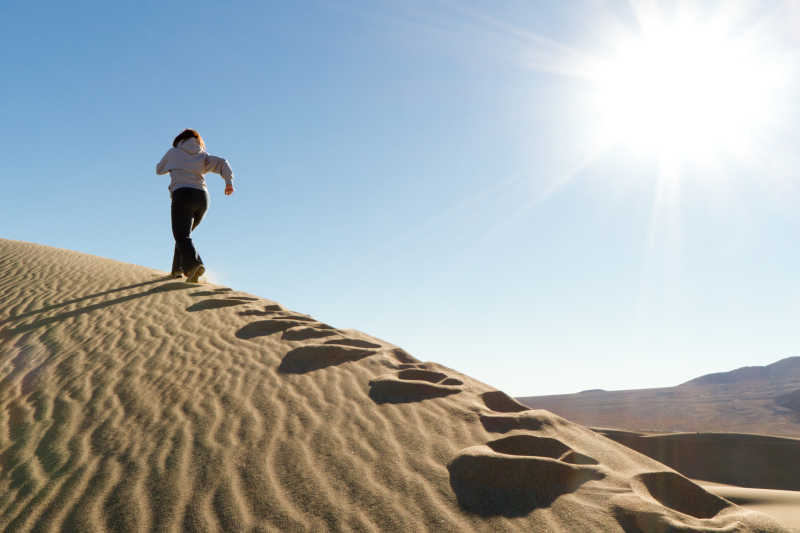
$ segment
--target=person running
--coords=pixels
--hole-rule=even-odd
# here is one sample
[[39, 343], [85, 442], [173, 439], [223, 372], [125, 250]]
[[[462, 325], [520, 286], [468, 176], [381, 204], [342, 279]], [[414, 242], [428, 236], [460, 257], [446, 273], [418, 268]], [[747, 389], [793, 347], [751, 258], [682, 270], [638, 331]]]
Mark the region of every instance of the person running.
[[175, 245], [171, 275], [174, 279], [185, 275], [188, 282], [197, 283], [200, 277], [206, 270], [189, 234], [200, 224], [208, 206], [208, 191], [203, 174], [210, 172], [218, 173], [225, 181], [225, 196], [231, 195], [234, 191], [232, 169], [226, 159], [208, 154], [205, 150], [205, 142], [196, 130], [186, 129], [175, 137], [172, 146], [156, 166], [156, 173], [160, 175], [169, 173], [171, 178], [169, 188], [171, 199], [171, 221]]

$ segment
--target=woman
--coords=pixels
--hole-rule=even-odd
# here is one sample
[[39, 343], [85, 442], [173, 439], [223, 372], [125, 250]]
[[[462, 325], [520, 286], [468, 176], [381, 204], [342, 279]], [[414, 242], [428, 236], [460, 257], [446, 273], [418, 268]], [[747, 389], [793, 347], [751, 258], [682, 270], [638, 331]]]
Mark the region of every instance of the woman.
[[190, 237], [191, 232], [200, 222], [208, 206], [208, 192], [203, 174], [210, 172], [219, 173], [226, 182], [225, 195], [230, 195], [234, 192], [232, 170], [227, 160], [207, 154], [203, 139], [196, 130], [186, 129], [175, 138], [172, 146], [157, 165], [156, 171], [158, 175], [169, 173], [171, 177], [169, 188], [172, 201], [171, 210], [172, 231], [176, 242], [171, 276], [175, 278], [185, 275], [189, 282], [196, 283], [205, 271], [202, 261]]

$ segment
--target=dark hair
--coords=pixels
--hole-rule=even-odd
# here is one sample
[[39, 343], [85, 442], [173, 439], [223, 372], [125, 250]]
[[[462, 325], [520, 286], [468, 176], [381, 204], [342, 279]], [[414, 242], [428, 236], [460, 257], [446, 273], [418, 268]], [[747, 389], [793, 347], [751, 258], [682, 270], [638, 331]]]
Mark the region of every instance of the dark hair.
[[206, 146], [205, 145], [203, 139], [197, 131], [192, 129], [186, 129], [179, 133], [175, 138], [172, 144], [173, 147], [177, 147], [178, 144], [183, 141], [190, 138], [196, 138], [199, 142], [202, 147]]

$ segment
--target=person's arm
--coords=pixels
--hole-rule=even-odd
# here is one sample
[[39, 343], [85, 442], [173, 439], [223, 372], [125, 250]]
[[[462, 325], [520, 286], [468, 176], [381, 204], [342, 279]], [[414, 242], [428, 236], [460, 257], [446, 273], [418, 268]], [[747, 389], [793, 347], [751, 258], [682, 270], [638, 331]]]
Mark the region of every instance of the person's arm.
[[159, 162], [156, 167], [156, 174], [160, 175], [165, 174], [169, 172], [169, 169], [166, 168], [169, 151], [162, 157], [162, 158]]
[[229, 195], [234, 192], [233, 181], [233, 173], [229, 163], [223, 158], [211, 155], [206, 155], [206, 170], [212, 172], [219, 174], [225, 181], [226, 185], [224, 194]]

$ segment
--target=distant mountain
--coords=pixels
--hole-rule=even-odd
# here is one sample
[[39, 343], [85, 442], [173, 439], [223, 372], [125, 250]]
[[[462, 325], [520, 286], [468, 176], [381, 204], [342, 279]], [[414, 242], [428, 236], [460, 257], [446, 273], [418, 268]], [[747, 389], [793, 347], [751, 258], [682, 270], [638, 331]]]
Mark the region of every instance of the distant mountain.
[[742, 433], [754, 433], [800, 437], [800, 357], [789, 357], [769, 365], [745, 367], [726, 372], [707, 374], [674, 387], [620, 391], [589, 390], [574, 394], [520, 397], [519, 401], [534, 408], [546, 409], [585, 425], [639, 431], [737, 432]]
[[776, 398], [776, 402], [780, 405], [796, 411], [800, 412], [800, 390], [796, 390], [786, 394], [781, 395]]
[[800, 380], [800, 356], [784, 358], [776, 363], [765, 366], [742, 367], [733, 371], [709, 374], [696, 378], [685, 383], [682, 385], [708, 385], [741, 383], [756, 380], [767, 380], [781, 382], [790, 381], [792, 382]]

